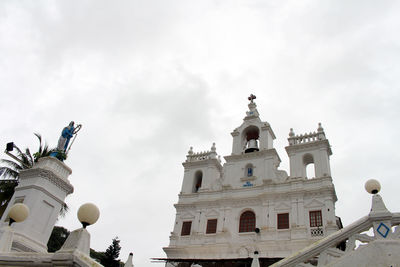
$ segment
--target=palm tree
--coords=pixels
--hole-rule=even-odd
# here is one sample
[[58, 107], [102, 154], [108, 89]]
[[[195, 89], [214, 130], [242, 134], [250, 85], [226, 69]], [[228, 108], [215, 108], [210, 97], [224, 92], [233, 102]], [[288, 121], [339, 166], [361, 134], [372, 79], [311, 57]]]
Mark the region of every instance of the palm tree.
[[[55, 149], [49, 149], [46, 143], [42, 144], [42, 138], [40, 134], [34, 133], [34, 135], [38, 138], [39, 142], [39, 148], [37, 152], [32, 155], [29, 149], [30, 148], [26, 148], [24, 153], [20, 148], [15, 145], [14, 146], [17, 152], [16, 157], [20, 160], [16, 161], [5, 159], [0, 159], [0, 163], [4, 166], [0, 166], [0, 218], [4, 212], [14, 193], [14, 188], [18, 185], [19, 179], [19, 175], [20, 171], [27, 169], [32, 168], [35, 162], [37, 162], [39, 158], [49, 156], [51, 152], [55, 151]], [[64, 216], [68, 212], [68, 207], [66, 203], [64, 203], [60, 211], [60, 216]]]

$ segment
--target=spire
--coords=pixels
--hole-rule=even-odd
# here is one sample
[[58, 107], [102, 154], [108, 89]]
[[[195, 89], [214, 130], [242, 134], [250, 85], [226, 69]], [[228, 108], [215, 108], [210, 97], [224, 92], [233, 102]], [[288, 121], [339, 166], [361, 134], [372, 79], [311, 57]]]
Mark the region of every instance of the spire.
[[324, 129], [323, 128], [321, 122], [318, 123], [318, 127], [317, 131], [319, 132], [323, 132]]
[[318, 123], [318, 130], [317, 128], [318, 136], [318, 140], [322, 140], [326, 139], [325, 135], [324, 130], [321, 123]]

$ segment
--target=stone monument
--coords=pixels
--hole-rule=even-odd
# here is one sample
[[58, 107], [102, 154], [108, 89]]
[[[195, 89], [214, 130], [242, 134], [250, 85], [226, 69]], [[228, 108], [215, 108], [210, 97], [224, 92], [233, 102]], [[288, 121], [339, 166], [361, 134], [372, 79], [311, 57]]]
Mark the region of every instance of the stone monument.
[[[25, 221], [14, 224], [14, 236], [11, 251], [38, 252], [47, 252], [47, 243], [57, 219], [63, 206], [66, 196], [73, 192], [73, 187], [67, 178], [73, 171], [57, 157], [52, 156], [48, 157], [42, 157], [30, 168], [19, 172], [19, 183], [10, 202], [1, 219], [3, 224], [9, 220], [8, 214], [11, 206], [17, 203], [23, 203], [30, 209], [30, 215]], [[73, 143], [69, 144], [70, 139], [80, 130], [81, 124], [74, 128], [74, 122], [71, 122], [68, 126], [64, 128], [58, 143], [58, 147], [62, 147], [62, 151], [66, 153]]]

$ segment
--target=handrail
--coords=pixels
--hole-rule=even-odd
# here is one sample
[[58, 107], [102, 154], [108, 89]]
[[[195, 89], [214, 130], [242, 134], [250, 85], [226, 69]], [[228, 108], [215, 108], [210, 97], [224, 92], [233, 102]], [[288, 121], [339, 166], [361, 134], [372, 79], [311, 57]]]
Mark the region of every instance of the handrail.
[[[390, 223], [392, 227], [400, 224], [400, 213], [392, 213], [387, 210], [380, 196], [374, 194], [373, 199], [372, 209], [369, 215], [365, 216], [349, 225], [310, 245], [300, 250], [270, 266], [273, 267], [280, 267], [303, 266], [303, 263], [319, 255], [325, 251], [330, 250], [342, 242], [348, 240], [354, 243], [357, 240], [374, 240], [377, 238], [364, 235], [358, 235], [361, 233], [373, 227], [376, 232], [375, 227], [379, 227], [376, 223], [384, 221]], [[347, 246], [354, 248], [356, 246], [348, 241]], [[345, 250], [348, 252], [349, 248]]]

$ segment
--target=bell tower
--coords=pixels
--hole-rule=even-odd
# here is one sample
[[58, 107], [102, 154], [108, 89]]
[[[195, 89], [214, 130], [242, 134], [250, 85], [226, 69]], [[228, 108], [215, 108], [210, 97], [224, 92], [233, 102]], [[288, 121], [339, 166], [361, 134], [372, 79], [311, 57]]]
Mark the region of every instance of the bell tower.
[[193, 153], [193, 147], [190, 147], [186, 160], [183, 164], [184, 168], [184, 176], [182, 185], [181, 194], [191, 194], [205, 191], [209, 191], [218, 186], [218, 181], [221, 177], [222, 167], [220, 160], [217, 156], [215, 144], [214, 142], [210, 151], [201, 152]]
[[[328, 139], [326, 139], [325, 133], [320, 122], [317, 131], [317, 132], [307, 134], [295, 135], [293, 129], [290, 129], [289, 137], [288, 139], [289, 145], [285, 148], [289, 156], [290, 162], [290, 178], [312, 178], [331, 177], [329, 157], [332, 153]], [[307, 177], [311, 175], [308, 174], [306, 169], [309, 164], [314, 164], [315, 177]]]
[[253, 100], [257, 97], [252, 94], [247, 98], [250, 102], [248, 106], [250, 110], [246, 112], [246, 116], [242, 125], [234, 130], [231, 134], [233, 138], [232, 155], [238, 155], [246, 153], [250, 153], [256, 151], [271, 149], [273, 148], [273, 140], [276, 139], [275, 135], [270, 126], [269, 122], [262, 122], [259, 117], [259, 114], [256, 107], [257, 107], [256, 103]]
[[226, 161], [223, 181], [223, 185], [227, 187], [238, 188], [259, 186], [269, 181], [283, 180], [287, 178], [286, 172], [278, 170], [281, 160], [277, 152], [273, 146], [273, 141], [276, 137], [269, 123], [260, 119], [256, 104], [253, 100], [257, 97], [252, 94], [247, 98], [250, 102], [248, 105], [249, 109], [247, 112], [242, 124], [231, 133], [233, 138], [232, 149], [232, 155], [223, 157]]

